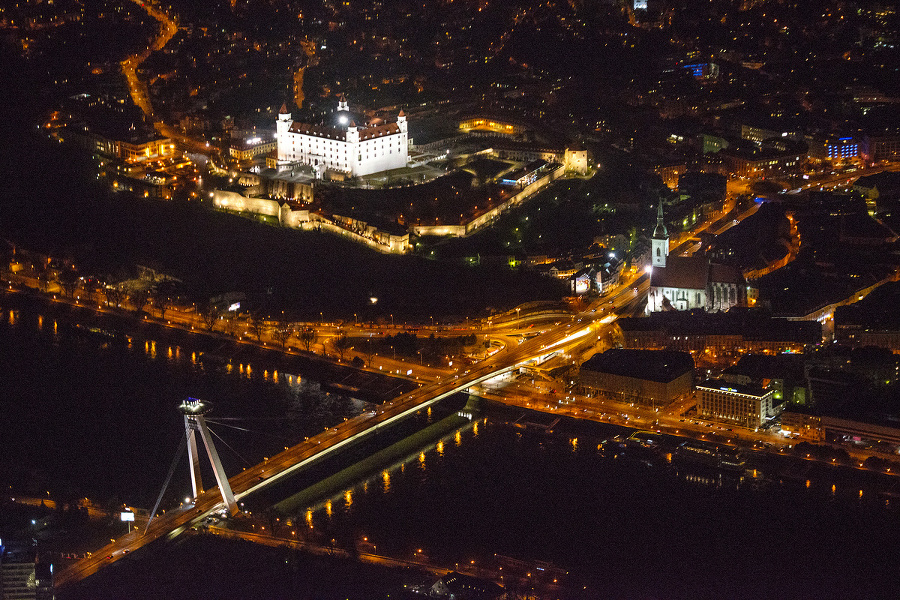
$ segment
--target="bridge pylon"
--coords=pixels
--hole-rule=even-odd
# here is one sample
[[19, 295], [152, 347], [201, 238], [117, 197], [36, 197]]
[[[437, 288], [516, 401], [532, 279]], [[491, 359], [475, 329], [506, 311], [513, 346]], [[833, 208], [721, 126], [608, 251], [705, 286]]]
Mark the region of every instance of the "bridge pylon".
[[189, 398], [182, 401], [178, 408], [184, 416], [190, 470], [193, 493], [195, 499], [204, 491], [202, 481], [200, 469], [200, 458], [196, 437], [199, 432], [205, 447], [207, 456], [212, 466], [218, 487], [229, 514], [234, 515], [239, 511], [234, 495], [216, 450], [204, 417], [212, 408], [211, 403], [193, 398]]

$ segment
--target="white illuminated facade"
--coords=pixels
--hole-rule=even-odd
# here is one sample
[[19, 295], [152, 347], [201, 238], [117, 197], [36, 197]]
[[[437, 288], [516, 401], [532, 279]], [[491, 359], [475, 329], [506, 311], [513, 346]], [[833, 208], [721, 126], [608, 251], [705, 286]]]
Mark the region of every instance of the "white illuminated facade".
[[748, 287], [742, 273], [734, 267], [712, 263], [703, 255], [687, 256], [669, 255], [669, 236], [664, 223], [663, 209], [660, 202], [656, 227], [651, 238], [651, 274], [646, 313], [674, 310], [684, 311], [695, 309], [710, 311], [726, 311], [733, 306], [747, 305]]
[[294, 121], [286, 106], [282, 106], [276, 122], [277, 156], [279, 165], [302, 164], [312, 166], [318, 177], [327, 170], [343, 173], [349, 176], [362, 176], [407, 166], [408, 156], [408, 136], [406, 116], [401, 109], [396, 122], [361, 126], [357, 125], [346, 101], [341, 97], [332, 125], [315, 125]]
[[697, 386], [699, 416], [710, 419], [732, 423], [750, 428], [755, 429], [766, 423], [767, 418], [775, 415], [772, 403], [773, 391], [751, 386], [740, 385], [726, 382], [720, 379], [704, 381]]
[[658, 214], [657, 225], [654, 231], [651, 241], [652, 258], [651, 263], [653, 267], [658, 267], [665, 268], [669, 250], [669, 237], [664, 222], [662, 202], [660, 201], [658, 208]]

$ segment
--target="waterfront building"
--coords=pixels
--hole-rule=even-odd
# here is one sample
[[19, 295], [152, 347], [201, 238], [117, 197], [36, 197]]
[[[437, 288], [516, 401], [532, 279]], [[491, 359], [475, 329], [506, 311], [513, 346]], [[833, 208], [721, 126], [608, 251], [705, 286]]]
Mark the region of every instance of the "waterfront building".
[[782, 434], [789, 437], [815, 442], [850, 443], [860, 446], [876, 448], [888, 453], [896, 454], [900, 445], [900, 427], [894, 420], [882, 419], [870, 419], [866, 421], [826, 415], [816, 415], [785, 410], [781, 417], [781, 426]]
[[612, 349], [595, 355], [580, 366], [579, 384], [588, 395], [653, 406], [663, 406], [690, 396], [695, 362], [687, 352], [668, 351]]
[[318, 125], [294, 121], [285, 104], [281, 107], [276, 123], [277, 163], [281, 169], [300, 164], [312, 166], [318, 177], [322, 177], [326, 170], [348, 176], [361, 176], [406, 167], [408, 160], [408, 133], [405, 113], [401, 109], [394, 123], [371, 123], [367, 125], [358, 124], [357, 119], [350, 111], [347, 101], [342, 97], [330, 123]]
[[698, 399], [698, 415], [703, 418], [732, 423], [753, 429], [757, 428], [763, 425], [769, 417], [775, 416], [775, 410], [772, 403], [774, 391], [764, 389], [758, 386], [730, 383], [723, 379], [712, 379], [703, 382], [697, 386]]
[[787, 437], [800, 438], [807, 441], [816, 442], [824, 441], [825, 437], [825, 431], [822, 425], [822, 420], [821, 416], [791, 411], [785, 411], [781, 416], [781, 433]]

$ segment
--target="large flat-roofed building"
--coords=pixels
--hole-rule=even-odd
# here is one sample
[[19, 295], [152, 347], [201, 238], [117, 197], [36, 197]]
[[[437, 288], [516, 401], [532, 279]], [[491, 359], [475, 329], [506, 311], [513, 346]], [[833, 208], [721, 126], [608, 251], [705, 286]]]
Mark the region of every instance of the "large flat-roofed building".
[[332, 123], [318, 125], [294, 121], [286, 106], [282, 106], [276, 122], [277, 160], [279, 165], [305, 164], [313, 167], [318, 175], [328, 170], [352, 176], [362, 176], [408, 166], [408, 136], [406, 116], [401, 110], [395, 123], [373, 123], [359, 126], [345, 99], [341, 98]]
[[712, 379], [705, 381], [697, 386], [698, 400], [698, 415], [703, 418], [726, 422], [754, 429], [763, 425], [769, 417], [775, 416], [772, 402], [774, 391], [765, 389], [754, 385], [743, 385], [729, 382], [723, 379]]
[[663, 406], [691, 395], [693, 381], [694, 363], [692, 357], [686, 352], [668, 351], [612, 349], [601, 354], [597, 354], [580, 366], [579, 384], [588, 395], [653, 406]]

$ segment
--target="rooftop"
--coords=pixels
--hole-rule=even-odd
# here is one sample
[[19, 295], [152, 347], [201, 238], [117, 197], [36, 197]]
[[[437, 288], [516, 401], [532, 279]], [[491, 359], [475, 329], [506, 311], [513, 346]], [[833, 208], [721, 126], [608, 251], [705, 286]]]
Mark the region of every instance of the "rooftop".
[[601, 354], [596, 354], [583, 364], [580, 368], [590, 371], [630, 377], [652, 381], [667, 383], [693, 371], [694, 363], [690, 354], [685, 352], [662, 350], [647, 350], [611, 349]]
[[795, 381], [805, 381], [804, 364], [804, 356], [800, 354], [786, 354], [770, 355], [750, 354], [742, 357], [736, 364], [725, 369], [723, 373], [729, 375], [745, 376], [755, 381], [760, 381], [764, 379], [789, 379]]
[[710, 273], [709, 260], [702, 256], [684, 257], [671, 255], [666, 260], [666, 267], [653, 267], [651, 275], [651, 286], [659, 288], [677, 288], [703, 290], [707, 288]]

